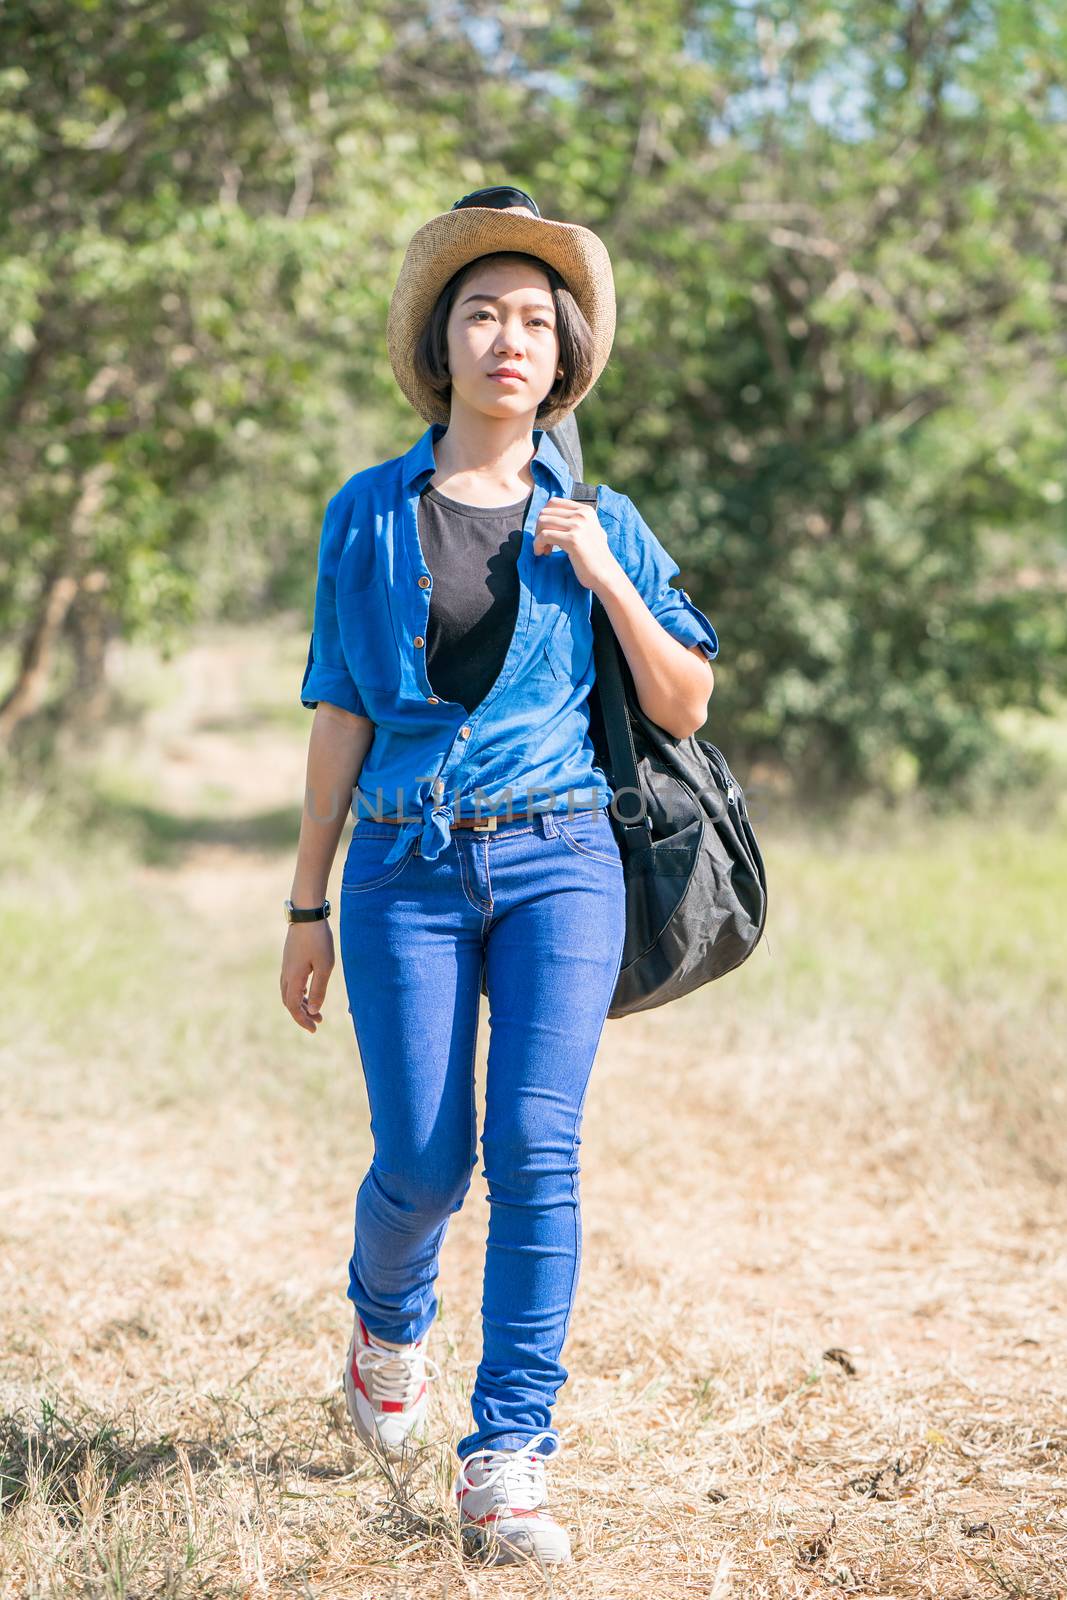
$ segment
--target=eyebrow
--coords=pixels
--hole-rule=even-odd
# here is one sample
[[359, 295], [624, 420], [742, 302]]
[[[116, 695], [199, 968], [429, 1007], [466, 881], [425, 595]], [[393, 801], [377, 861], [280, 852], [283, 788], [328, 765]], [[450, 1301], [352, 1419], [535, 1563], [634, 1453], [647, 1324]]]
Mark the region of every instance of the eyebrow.
[[[554, 312], [554, 304], [541, 301], [524, 304], [520, 309], [524, 311], [533, 310], [540, 310]], [[461, 304], [465, 304], [477, 300], [484, 300], [494, 304], [502, 303], [502, 297], [500, 302], [486, 293], [476, 293], [466, 297]]]

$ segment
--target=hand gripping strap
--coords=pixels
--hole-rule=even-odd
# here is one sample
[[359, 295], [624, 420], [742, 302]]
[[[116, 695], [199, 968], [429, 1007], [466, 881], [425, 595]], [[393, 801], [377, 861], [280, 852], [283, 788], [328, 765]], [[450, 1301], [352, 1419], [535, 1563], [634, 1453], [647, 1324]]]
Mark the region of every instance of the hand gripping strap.
[[[627, 678], [632, 685], [632, 677], [605, 609], [597, 596], [592, 595], [591, 611], [594, 637], [595, 689], [599, 694], [601, 712], [611, 763], [610, 779], [613, 789], [624, 791], [617, 803], [613, 801], [613, 813], [628, 851], [647, 849], [651, 844], [651, 822], [645, 810], [631, 723], [627, 708]], [[598, 506], [598, 488], [587, 483], [574, 481], [569, 498]]]

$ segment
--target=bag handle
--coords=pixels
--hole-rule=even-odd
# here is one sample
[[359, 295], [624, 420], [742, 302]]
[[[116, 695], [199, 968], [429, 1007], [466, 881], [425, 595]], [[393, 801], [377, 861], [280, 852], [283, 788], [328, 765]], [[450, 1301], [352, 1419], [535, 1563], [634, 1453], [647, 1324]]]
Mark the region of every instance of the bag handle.
[[[626, 791], [618, 803], [613, 802], [613, 814], [629, 851], [648, 849], [651, 844], [651, 820], [644, 805], [644, 795], [638, 772], [637, 759], [623, 676], [623, 658], [606, 610], [595, 593], [591, 598], [596, 683], [612, 767], [612, 787]], [[598, 487], [575, 480], [568, 498], [598, 506]]]

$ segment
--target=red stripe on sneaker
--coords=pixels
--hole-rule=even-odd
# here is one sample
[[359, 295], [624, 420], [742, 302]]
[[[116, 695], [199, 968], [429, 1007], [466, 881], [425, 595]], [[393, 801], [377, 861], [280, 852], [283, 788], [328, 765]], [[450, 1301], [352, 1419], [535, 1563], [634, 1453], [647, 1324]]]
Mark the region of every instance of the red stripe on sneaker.
[[464, 1524], [486, 1524], [493, 1521], [498, 1521], [502, 1518], [537, 1517], [545, 1515], [544, 1508], [525, 1509], [519, 1508], [508, 1510], [500, 1510], [487, 1513], [477, 1517], [471, 1516], [464, 1516]]
[[[382, 1412], [401, 1413], [410, 1408], [400, 1401], [383, 1401], [380, 1408]], [[425, 1381], [410, 1406], [414, 1406], [426, 1391], [427, 1386]]]

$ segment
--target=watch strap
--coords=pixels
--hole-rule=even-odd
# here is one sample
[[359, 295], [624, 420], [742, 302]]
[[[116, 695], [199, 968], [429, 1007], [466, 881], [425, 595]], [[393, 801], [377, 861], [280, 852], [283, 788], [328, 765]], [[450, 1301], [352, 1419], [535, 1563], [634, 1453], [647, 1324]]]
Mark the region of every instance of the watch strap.
[[327, 919], [331, 912], [331, 904], [327, 897], [320, 906], [307, 908], [297, 908], [290, 898], [284, 902], [287, 923], [301, 923]]

